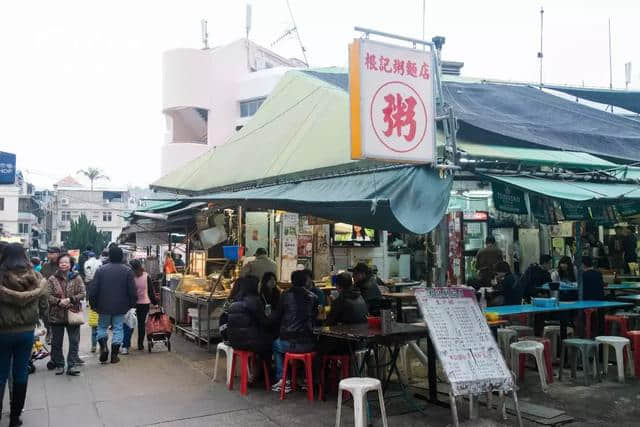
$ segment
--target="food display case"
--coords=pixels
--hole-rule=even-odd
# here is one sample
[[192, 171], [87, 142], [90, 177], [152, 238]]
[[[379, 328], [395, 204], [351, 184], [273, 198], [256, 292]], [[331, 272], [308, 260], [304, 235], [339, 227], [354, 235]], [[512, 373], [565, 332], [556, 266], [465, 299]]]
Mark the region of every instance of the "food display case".
[[208, 269], [213, 272], [206, 277], [199, 277], [195, 275], [183, 275], [175, 291], [175, 324], [176, 330], [199, 343], [205, 343], [210, 350], [211, 340], [220, 336], [219, 325], [219, 319], [222, 313], [223, 305], [227, 299], [236, 276], [235, 263], [225, 259], [206, 259], [207, 265], [214, 264]]

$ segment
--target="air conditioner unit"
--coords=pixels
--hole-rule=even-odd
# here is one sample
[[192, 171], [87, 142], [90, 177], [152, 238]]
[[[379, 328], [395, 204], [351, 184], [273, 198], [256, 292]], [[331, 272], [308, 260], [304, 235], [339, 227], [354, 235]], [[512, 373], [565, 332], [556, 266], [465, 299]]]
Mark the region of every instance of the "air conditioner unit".
[[66, 206], [70, 205], [69, 204], [69, 199], [67, 198], [61, 198], [61, 205]]

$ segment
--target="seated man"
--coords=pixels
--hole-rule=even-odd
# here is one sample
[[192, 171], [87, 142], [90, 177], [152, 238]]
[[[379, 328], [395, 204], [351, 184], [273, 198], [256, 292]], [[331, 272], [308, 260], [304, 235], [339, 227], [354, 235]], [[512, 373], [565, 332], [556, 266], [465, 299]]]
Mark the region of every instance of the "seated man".
[[306, 288], [310, 291], [315, 294], [318, 299], [318, 306], [323, 307], [326, 303], [326, 297], [323, 291], [316, 286], [313, 277], [313, 273], [308, 269], [301, 270], [306, 274], [307, 278], [307, 283]]
[[356, 289], [359, 290], [367, 305], [369, 315], [379, 316], [381, 307], [383, 303], [383, 298], [378, 286], [376, 277], [372, 274], [366, 263], [358, 263], [352, 270]]
[[271, 390], [279, 392], [283, 386], [288, 394], [291, 390], [289, 381], [283, 384], [282, 379], [284, 354], [288, 352], [293, 353], [306, 353], [314, 350], [316, 341], [313, 332], [313, 323], [317, 316], [317, 297], [305, 287], [307, 283], [307, 274], [303, 271], [294, 271], [291, 275], [292, 287], [281, 296], [280, 303], [277, 311], [273, 313], [272, 321], [280, 326], [278, 339], [273, 342], [273, 351], [276, 367], [276, 382]]
[[518, 279], [511, 271], [508, 263], [504, 261], [499, 261], [494, 268], [496, 275], [498, 292], [500, 292], [503, 299], [501, 303], [497, 303], [493, 305], [517, 305], [522, 303], [523, 294], [524, 292]]
[[593, 268], [593, 262], [591, 257], [583, 255], [582, 260], [584, 272], [583, 273], [583, 300], [604, 300], [604, 282], [601, 272]]

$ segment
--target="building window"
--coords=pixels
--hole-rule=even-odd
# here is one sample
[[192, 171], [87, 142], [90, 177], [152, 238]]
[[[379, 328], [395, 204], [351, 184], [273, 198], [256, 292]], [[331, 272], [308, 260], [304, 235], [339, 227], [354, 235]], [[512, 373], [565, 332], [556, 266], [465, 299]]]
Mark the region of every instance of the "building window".
[[62, 242], [66, 242], [69, 238], [70, 234], [70, 231], [61, 231], [61, 240]]
[[71, 211], [62, 211], [61, 214], [61, 220], [64, 222], [69, 222], [71, 219]]
[[112, 212], [103, 212], [103, 222], [111, 222], [112, 220]]
[[0, 198], [0, 211], [3, 211], [4, 209], [4, 198]]
[[240, 117], [248, 117], [253, 116], [260, 107], [266, 98], [262, 97], [264, 98], [259, 98], [251, 100], [245, 101], [240, 101]]
[[19, 223], [18, 226], [18, 230], [20, 234], [28, 234], [29, 232], [29, 224], [23, 223]]
[[106, 242], [111, 242], [112, 240], [112, 232], [110, 231], [103, 231], [102, 233]]

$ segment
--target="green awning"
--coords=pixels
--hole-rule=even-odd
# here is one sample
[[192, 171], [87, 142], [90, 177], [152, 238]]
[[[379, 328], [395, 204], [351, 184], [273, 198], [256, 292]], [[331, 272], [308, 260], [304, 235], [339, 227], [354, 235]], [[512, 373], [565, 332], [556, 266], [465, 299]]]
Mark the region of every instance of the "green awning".
[[568, 181], [539, 178], [515, 176], [507, 176], [488, 174], [485, 176], [492, 180], [509, 184], [521, 189], [556, 199], [578, 202], [611, 201], [621, 201], [626, 199], [631, 200], [640, 199], [640, 185], [632, 184], [608, 183], [595, 183], [579, 181]]
[[519, 163], [548, 166], [556, 166], [568, 168], [576, 168], [590, 170], [597, 170], [601, 169], [614, 168], [618, 166], [614, 163], [601, 159], [588, 153], [515, 147], [511, 146], [487, 145], [474, 143], [463, 141], [458, 141], [457, 147], [465, 152], [473, 158], [480, 158], [492, 160], [505, 160]]

